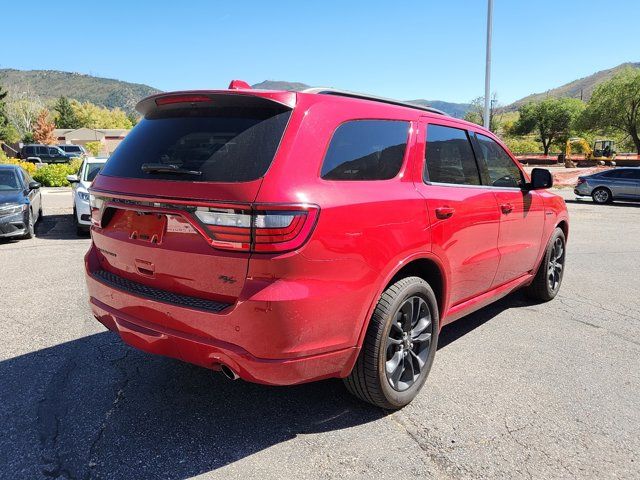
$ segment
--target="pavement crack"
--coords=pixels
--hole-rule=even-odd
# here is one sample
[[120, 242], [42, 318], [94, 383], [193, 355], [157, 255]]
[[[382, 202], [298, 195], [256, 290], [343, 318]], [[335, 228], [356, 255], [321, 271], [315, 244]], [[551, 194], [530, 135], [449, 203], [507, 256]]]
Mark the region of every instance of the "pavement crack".
[[56, 478], [62, 477], [70, 479], [75, 478], [71, 471], [64, 463], [60, 457], [59, 450], [59, 442], [61, 426], [59, 418], [64, 417], [68, 407], [64, 404], [66, 387], [76, 366], [75, 360], [71, 359], [66, 361], [60, 369], [55, 372], [45, 391], [43, 398], [38, 402], [37, 413], [37, 421], [39, 432], [41, 450], [40, 457], [42, 465], [40, 470], [45, 477]]
[[120, 363], [125, 363], [131, 351], [127, 350], [123, 356], [111, 361], [111, 362], [122, 374], [122, 380], [116, 384], [116, 391], [115, 396], [110, 408], [105, 413], [99, 428], [90, 446], [88, 458], [88, 469], [84, 479], [88, 479], [92, 478], [92, 470], [98, 465], [97, 458], [99, 454], [100, 446], [111, 417], [115, 414], [125, 397], [125, 392], [130, 382], [129, 376], [125, 366], [121, 366]]

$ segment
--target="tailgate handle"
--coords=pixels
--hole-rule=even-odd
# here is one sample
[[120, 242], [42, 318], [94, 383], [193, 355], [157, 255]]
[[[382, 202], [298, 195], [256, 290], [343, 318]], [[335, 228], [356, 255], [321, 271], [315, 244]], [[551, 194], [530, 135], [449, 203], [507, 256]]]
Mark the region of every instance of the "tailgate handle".
[[155, 267], [153, 263], [143, 260], [135, 259], [135, 265], [138, 272], [143, 275], [149, 276], [153, 276], [155, 272]]

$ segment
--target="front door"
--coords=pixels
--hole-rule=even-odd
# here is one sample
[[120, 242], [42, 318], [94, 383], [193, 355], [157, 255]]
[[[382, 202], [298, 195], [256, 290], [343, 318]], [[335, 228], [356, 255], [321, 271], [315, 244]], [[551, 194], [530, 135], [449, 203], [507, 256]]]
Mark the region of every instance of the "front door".
[[431, 227], [433, 252], [448, 266], [448, 288], [449, 308], [489, 290], [497, 270], [499, 261], [498, 238], [500, 215], [493, 190], [482, 185], [479, 171], [467, 131], [445, 121], [435, 124], [431, 118], [428, 123], [421, 123], [419, 137], [422, 143], [426, 137], [422, 181], [416, 183], [416, 187], [427, 203]]
[[498, 205], [500, 214], [500, 227], [498, 239], [500, 258], [499, 266], [492, 286], [496, 287], [515, 279], [534, 269], [539, 255], [545, 217], [543, 200], [537, 192], [523, 190], [525, 179], [521, 170], [514, 159], [496, 142], [487, 136], [477, 133], [472, 138], [480, 164], [484, 183], [492, 190]]

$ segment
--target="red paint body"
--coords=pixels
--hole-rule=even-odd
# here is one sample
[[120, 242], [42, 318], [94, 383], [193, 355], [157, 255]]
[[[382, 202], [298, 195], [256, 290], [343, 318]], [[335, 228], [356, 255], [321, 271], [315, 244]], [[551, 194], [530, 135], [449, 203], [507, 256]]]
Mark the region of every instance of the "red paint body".
[[[420, 110], [373, 101], [307, 93], [238, 90], [217, 92], [217, 94], [261, 96], [294, 108], [274, 160], [263, 179], [241, 183], [198, 183], [128, 179], [98, 175], [90, 192], [116, 199], [184, 205], [233, 204], [315, 205], [319, 208], [304, 227], [305, 243], [286, 253], [253, 253], [215, 249], [189, 217], [162, 206], [148, 208], [166, 214], [164, 230], [158, 246], [130, 238], [131, 215], [141, 207], [121, 204], [108, 227], [92, 226], [92, 246], [86, 257], [87, 281], [91, 304], [95, 317], [133, 347], [215, 369], [224, 363], [248, 381], [282, 385], [348, 375], [357, 357], [370, 316], [382, 291], [398, 271], [412, 262], [429, 262], [440, 274], [442, 286], [440, 294], [441, 326], [492, 302], [531, 281], [554, 227], [561, 225], [566, 232], [568, 219], [563, 199], [548, 192], [501, 188], [430, 185], [422, 181], [426, 124], [433, 123], [476, 131], [495, 139], [494, 135], [473, 124]], [[399, 174], [391, 180], [365, 181], [327, 181], [320, 178], [321, 163], [333, 132], [341, 123], [354, 119], [394, 119], [412, 122], [404, 162]], [[229, 303], [229, 307], [216, 314], [141, 297], [110, 286], [91, 275], [101, 268], [128, 280], [183, 295]], [[153, 230], [157, 226], [150, 224], [139, 228]]]

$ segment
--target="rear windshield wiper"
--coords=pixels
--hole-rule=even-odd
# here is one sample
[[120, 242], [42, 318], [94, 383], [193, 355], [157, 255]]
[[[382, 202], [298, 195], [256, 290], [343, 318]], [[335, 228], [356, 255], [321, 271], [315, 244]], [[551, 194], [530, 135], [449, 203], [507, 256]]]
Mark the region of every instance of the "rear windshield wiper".
[[141, 165], [141, 170], [146, 173], [169, 173], [173, 174], [202, 175], [202, 171], [194, 170], [184, 169], [175, 164], [159, 163], [145, 163]]

